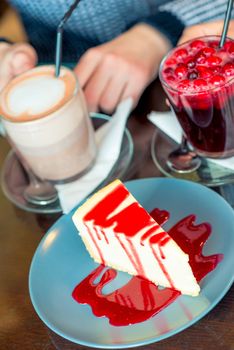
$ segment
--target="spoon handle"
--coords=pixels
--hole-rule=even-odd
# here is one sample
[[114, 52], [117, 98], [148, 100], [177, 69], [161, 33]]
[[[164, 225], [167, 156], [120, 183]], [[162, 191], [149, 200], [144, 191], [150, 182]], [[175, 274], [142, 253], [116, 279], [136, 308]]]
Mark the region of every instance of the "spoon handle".
[[59, 24], [57, 28], [56, 47], [55, 67], [55, 76], [58, 77], [59, 77], [60, 73], [60, 69], [62, 60], [62, 53], [63, 33], [63, 29], [65, 24], [81, 0], [75, 0], [73, 4], [72, 4], [64, 15]]
[[223, 28], [221, 36], [221, 39], [219, 45], [220, 49], [224, 45], [226, 38], [230, 21], [232, 9], [233, 7], [233, 0], [228, 0], [226, 13], [225, 16]]

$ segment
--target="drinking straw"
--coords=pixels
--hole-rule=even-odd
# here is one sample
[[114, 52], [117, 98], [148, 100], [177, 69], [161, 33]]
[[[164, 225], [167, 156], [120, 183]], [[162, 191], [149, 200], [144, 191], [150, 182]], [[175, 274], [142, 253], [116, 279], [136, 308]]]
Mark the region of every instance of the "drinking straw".
[[78, 4], [81, 0], [75, 0], [63, 17], [59, 24], [57, 28], [56, 44], [56, 48], [55, 67], [55, 74], [57, 78], [60, 74], [60, 72], [62, 57], [62, 50], [63, 36], [63, 32], [64, 26], [67, 21], [74, 11]]
[[228, 0], [226, 12], [224, 22], [221, 38], [219, 45], [220, 48], [224, 45], [226, 38], [230, 21], [231, 17], [231, 14], [233, 6], [233, 0]]

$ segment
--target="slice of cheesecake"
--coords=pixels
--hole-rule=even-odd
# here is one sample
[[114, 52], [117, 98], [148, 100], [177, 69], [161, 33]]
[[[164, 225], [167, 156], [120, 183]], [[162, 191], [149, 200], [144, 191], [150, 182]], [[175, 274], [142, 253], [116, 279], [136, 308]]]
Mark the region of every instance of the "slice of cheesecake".
[[167, 287], [175, 289], [184, 294], [195, 296], [199, 294], [200, 288], [194, 276], [191, 268], [188, 262], [189, 258], [174, 241], [137, 201], [119, 180], [116, 180], [99, 191], [90, 198], [81, 206], [76, 211], [73, 216], [73, 221], [88, 251], [93, 259], [97, 262], [116, 269], [127, 272], [132, 275], [138, 275], [143, 277], [162, 287]]

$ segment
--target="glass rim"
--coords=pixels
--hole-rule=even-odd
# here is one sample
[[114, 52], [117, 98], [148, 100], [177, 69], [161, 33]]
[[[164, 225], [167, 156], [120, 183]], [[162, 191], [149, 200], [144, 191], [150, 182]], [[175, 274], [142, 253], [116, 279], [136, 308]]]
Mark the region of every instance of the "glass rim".
[[[22, 120], [24, 121], [17, 120], [17, 116], [15, 119], [11, 118], [8, 118], [3, 115], [3, 113], [0, 114], [0, 120], [1, 118], [5, 121], [9, 123], [18, 124], [27, 124], [35, 122], [38, 122], [46, 118], [53, 117], [53, 114], [57, 112], [59, 110], [63, 108], [68, 104], [70, 103], [70, 102], [78, 92], [80, 88], [78, 78], [75, 73], [72, 69], [64, 65], [61, 65], [61, 69], [64, 69], [69, 71], [72, 75], [75, 80], [75, 87], [73, 92], [69, 98], [65, 103], [58, 107], [46, 112], [41, 116], [38, 118], [34, 118], [27, 120]], [[31, 73], [31, 72], [45, 68], [52, 68], [52, 66], [55, 70], [55, 65], [53, 64], [47, 64], [43, 65], [38, 65], [18, 75], [9, 81], [5, 87], [3, 89], [0, 94], [0, 104], [1, 106], [1, 101], [3, 97], [4, 92], [14, 81], [23, 76]], [[1, 113], [4, 109], [0, 107], [0, 111]], [[11, 115], [11, 114], [6, 111], [6, 115]]]
[[[168, 90], [170, 90], [176, 93], [181, 93], [185, 96], [191, 96], [203, 94], [207, 93], [216, 92], [229, 85], [234, 81], [234, 76], [229, 80], [220, 86], [218, 87], [212, 87], [205, 90], [199, 91], [195, 91], [185, 92], [174, 87], [173, 87], [166, 82], [162, 75], [163, 66], [165, 62], [171, 54], [179, 48], [183, 47], [189, 43], [195, 40], [200, 40], [206, 38], [221, 38], [221, 35], [203, 35], [205, 36], [201, 36], [190, 39], [185, 42], [184, 42], [173, 48], [167, 53], [161, 61], [160, 63], [159, 70], [159, 78], [162, 85]], [[227, 36], [226, 38], [234, 43], [234, 39], [231, 38]]]

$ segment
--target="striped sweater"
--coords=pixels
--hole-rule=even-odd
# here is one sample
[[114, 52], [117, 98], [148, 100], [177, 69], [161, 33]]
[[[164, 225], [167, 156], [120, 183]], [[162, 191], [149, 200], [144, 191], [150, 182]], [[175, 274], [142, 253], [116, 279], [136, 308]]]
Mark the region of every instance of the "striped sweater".
[[[224, 18], [226, 8], [227, 0], [136, 0], [82, 0], [65, 26], [64, 39], [64, 51], [63, 58], [64, 62], [77, 61], [82, 54], [89, 48], [111, 40], [135, 24], [141, 22], [148, 23], [159, 30], [166, 35], [174, 46], [177, 42], [185, 26], [216, 19]], [[54, 58], [56, 33], [57, 25], [68, 8], [73, 2], [73, 0], [9, 0], [10, 4], [17, 10], [21, 17], [25, 27], [30, 43], [34, 46], [38, 53], [40, 61], [46, 61], [51, 62]]]

